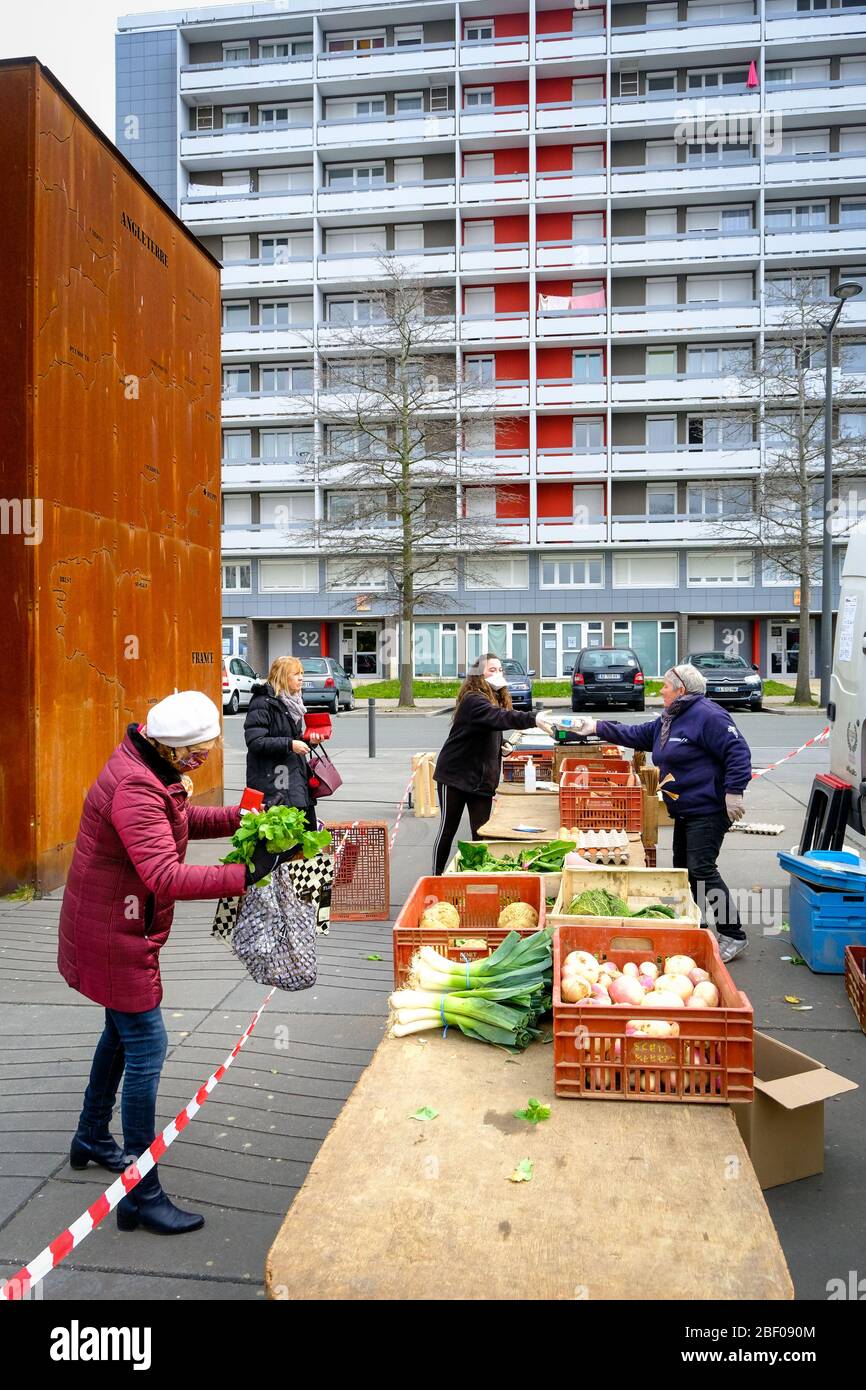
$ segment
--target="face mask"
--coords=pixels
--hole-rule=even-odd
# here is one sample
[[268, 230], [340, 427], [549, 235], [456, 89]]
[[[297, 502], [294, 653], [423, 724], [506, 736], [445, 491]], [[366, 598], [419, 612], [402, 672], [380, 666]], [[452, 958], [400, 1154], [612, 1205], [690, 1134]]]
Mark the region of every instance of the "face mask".
[[191, 771], [204, 763], [209, 755], [209, 750], [200, 750], [190, 754], [185, 758], [176, 760], [174, 766], [181, 771]]
[[507, 681], [503, 673], [499, 672], [495, 672], [484, 678], [494, 691], [498, 691], [504, 689], [507, 685]]

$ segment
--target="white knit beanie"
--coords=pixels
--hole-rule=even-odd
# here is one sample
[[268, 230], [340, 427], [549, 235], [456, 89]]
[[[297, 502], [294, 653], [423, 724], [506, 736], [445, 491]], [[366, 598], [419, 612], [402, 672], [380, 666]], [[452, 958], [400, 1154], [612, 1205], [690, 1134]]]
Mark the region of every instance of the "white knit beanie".
[[671, 668], [665, 673], [665, 678], [672, 684], [682, 686], [684, 693], [706, 695], [706, 680], [702, 673], [692, 664], [685, 663]]
[[144, 732], [147, 736], [169, 747], [183, 747], [218, 738], [221, 732], [220, 715], [214, 702], [202, 692], [190, 690], [182, 692], [175, 692], [152, 707], [148, 714]]

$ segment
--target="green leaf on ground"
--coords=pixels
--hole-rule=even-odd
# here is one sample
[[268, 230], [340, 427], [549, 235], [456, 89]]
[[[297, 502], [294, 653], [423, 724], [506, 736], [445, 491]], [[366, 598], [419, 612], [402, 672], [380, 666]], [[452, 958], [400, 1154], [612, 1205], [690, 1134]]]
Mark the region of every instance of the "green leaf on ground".
[[532, 1180], [533, 1174], [533, 1162], [529, 1159], [523, 1159], [518, 1164], [514, 1171], [510, 1176], [509, 1180], [514, 1183], [527, 1182]]
[[366, 956], [367, 961], [379, 961], [382, 959], [380, 955], [374, 953]]
[[410, 1118], [420, 1121], [427, 1121], [435, 1119], [440, 1112], [428, 1106], [425, 1106], [418, 1109]]
[[551, 1107], [540, 1103], [537, 1099], [530, 1098], [526, 1109], [514, 1112], [515, 1118], [523, 1119], [534, 1125], [549, 1118], [551, 1114]]

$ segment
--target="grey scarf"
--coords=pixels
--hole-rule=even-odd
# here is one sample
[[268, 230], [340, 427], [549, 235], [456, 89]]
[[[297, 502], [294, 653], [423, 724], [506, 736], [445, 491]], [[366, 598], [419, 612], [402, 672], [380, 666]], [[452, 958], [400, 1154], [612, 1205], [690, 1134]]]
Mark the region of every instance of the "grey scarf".
[[302, 697], [300, 693], [293, 695], [286, 693], [282, 693], [279, 697], [287, 708], [294, 721], [300, 725], [302, 729], [305, 721], [306, 709]]
[[659, 747], [663, 749], [668, 740], [672, 721], [695, 701], [703, 697], [696, 693], [689, 693], [685, 692], [673, 701], [670, 706], [663, 710], [661, 717], [661, 725], [659, 735]]

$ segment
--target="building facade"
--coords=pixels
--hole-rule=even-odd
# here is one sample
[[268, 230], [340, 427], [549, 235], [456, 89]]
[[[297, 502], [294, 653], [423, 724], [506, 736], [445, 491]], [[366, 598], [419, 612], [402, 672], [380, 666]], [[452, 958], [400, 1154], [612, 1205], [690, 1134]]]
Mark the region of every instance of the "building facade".
[[[452, 315], [442, 327], [462, 375], [484, 389], [486, 405], [460, 434], [454, 462], [457, 509], [490, 516], [500, 541], [479, 583], [457, 556], [442, 577], [442, 607], [424, 614], [415, 631], [416, 674], [450, 676], [485, 648], [522, 660], [547, 678], [563, 673], [581, 644], [632, 644], [650, 675], [691, 651], [722, 647], [741, 652], [768, 676], [790, 677], [799, 662], [798, 594], [793, 580], [753, 546], [721, 543], [745, 507], [775, 444], [761, 409], [760, 363], [781, 329], [786, 300], [805, 292], [820, 318], [840, 280], [866, 282], [866, 8], [818, 0], [672, 0], [573, 7], [516, 0], [363, 4], [296, 2], [182, 10], [121, 19], [117, 41], [117, 143], [223, 264], [223, 646], [262, 667], [279, 653], [337, 655], [354, 675], [392, 675], [397, 652], [386, 575], [372, 557], [363, 585], [349, 584], [339, 556], [313, 530], [351, 502], [319, 470], [329, 442], [317, 417], [316, 396], [340, 347], [340, 326], [365, 322], [383, 257], [449, 292]], [[866, 399], [850, 397], [853, 374], [866, 371], [866, 293], [845, 304], [833, 381], [844, 398], [833, 428], [866, 441]], [[834, 569], [836, 587], [845, 527], [838, 528]], [[857, 482], [846, 489], [856, 511], [865, 492]], [[470, 482], [483, 463], [485, 486]]]

